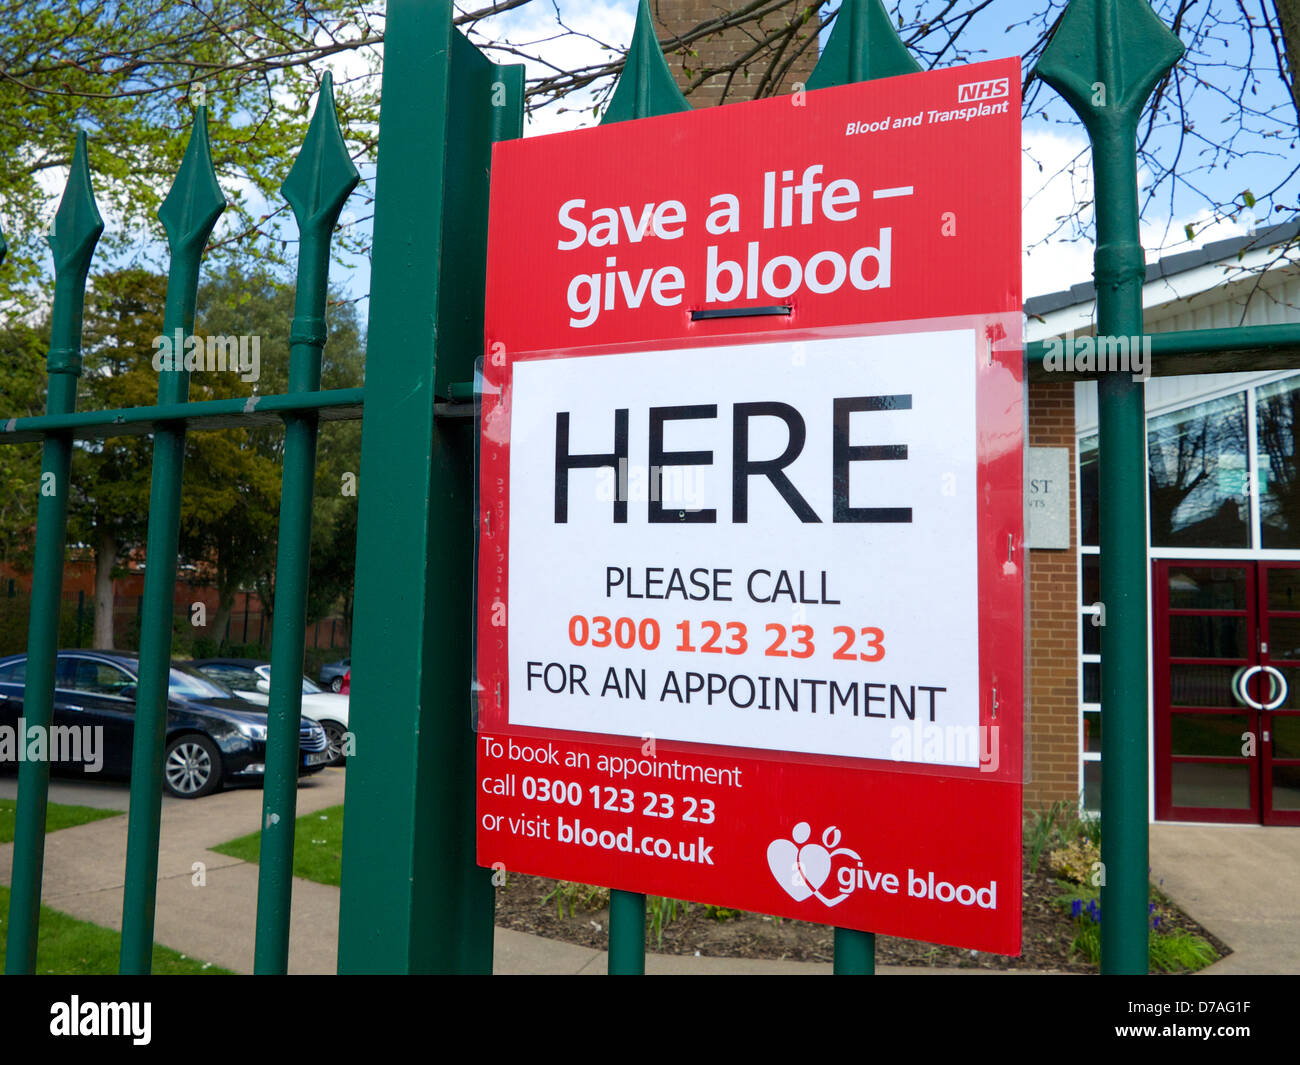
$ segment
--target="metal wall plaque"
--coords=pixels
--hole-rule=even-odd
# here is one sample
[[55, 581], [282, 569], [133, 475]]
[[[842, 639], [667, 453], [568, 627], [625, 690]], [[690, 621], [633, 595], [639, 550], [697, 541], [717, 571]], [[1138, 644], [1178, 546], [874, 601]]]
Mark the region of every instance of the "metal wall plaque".
[[1026, 519], [1028, 546], [1034, 549], [1066, 549], [1070, 547], [1069, 508], [1069, 448], [1030, 447], [1029, 451], [1029, 467], [1026, 485]]

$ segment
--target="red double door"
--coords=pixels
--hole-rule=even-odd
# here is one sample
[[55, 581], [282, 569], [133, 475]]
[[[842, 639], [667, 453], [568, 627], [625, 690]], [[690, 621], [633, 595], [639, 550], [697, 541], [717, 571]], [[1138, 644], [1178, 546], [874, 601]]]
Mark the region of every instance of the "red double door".
[[1155, 561], [1153, 580], [1156, 814], [1158, 819], [1300, 825], [1300, 562]]

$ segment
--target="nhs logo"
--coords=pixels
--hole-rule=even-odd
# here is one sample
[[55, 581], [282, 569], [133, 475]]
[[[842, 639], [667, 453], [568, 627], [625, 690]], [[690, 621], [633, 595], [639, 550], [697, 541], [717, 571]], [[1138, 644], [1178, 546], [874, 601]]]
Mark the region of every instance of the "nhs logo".
[[958, 102], [962, 103], [992, 100], [1008, 95], [1009, 89], [1009, 81], [1007, 77], [962, 84], [958, 86]]

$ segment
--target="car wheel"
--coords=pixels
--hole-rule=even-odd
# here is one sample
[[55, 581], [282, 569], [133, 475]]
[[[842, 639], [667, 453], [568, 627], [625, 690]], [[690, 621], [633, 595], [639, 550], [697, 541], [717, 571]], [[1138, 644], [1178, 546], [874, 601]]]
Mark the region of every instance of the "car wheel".
[[169, 794], [181, 798], [190, 799], [203, 797], [219, 790], [222, 782], [222, 765], [220, 755], [215, 745], [206, 737], [195, 734], [188, 734], [173, 739], [167, 746], [164, 764], [164, 784]]
[[342, 676], [335, 676], [330, 682], [329, 686], [332, 692], [337, 693], [341, 691], [343, 680]]
[[345, 745], [347, 732], [346, 728], [338, 722], [332, 721], [321, 721], [320, 723], [326, 734], [330, 756], [329, 766], [343, 766], [346, 762], [346, 757], [343, 751]]

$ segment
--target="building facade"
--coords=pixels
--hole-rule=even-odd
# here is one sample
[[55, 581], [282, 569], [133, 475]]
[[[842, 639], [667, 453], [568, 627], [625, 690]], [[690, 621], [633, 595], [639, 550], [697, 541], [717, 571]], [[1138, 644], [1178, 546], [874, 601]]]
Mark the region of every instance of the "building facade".
[[[1294, 442], [1300, 406], [1300, 371], [1287, 370], [1156, 377], [1146, 382], [1148, 492], [1150, 817], [1154, 820], [1300, 825], [1300, 561], [1300, 460]], [[1292, 245], [1300, 228], [1289, 224], [1150, 263], [1142, 296], [1149, 333], [1300, 321], [1300, 264]], [[1097, 388], [1095, 382], [1030, 386], [1031, 444], [1035, 443], [1034, 399], [1073, 390], [1072, 489], [1075, 543], [1069, 552], [1034, 551], [1030, 564], [1046, 577], [1075, 567], [1075, 780], [1086, 809], [1099, 804], [1101, 779], [1100, 628], [1105, 616], [1099, 593]], [[1091, 335], [1096, 296], [1090, 283], [1026, 302], [1028, 340]], [[1054, 669], [1049, 649], [1035, 644], [1031, 670]]]

